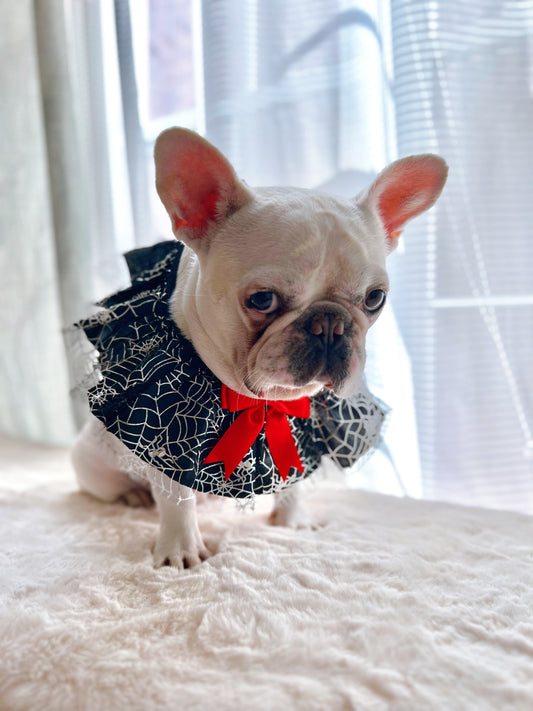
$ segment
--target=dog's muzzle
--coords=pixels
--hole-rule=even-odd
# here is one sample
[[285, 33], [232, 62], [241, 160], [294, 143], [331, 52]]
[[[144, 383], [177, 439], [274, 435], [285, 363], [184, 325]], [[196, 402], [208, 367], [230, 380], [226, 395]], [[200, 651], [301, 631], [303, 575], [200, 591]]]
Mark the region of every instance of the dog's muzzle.
[[350, 363], [353, 348], [352, 339], [354, 328], [353, 321], [349, 313], [342, 307], [335, 304], [326, 303], [312, 306], [295, 322], [294, 327], [299, 337], [288, 344], [289, 371], [294, 378], [296, 385], [300, 386], [319, 379], [331, 384], [334, 389], [338, 388], [349, 375]]

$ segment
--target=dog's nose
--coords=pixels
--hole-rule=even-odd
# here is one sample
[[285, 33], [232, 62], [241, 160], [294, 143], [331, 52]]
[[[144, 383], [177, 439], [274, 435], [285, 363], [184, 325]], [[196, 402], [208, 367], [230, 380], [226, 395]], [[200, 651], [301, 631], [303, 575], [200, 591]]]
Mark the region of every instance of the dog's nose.
[[350, 314], [343, 306], [334, 303], [324, 302], [312, 305], [295, 323], [295, 328], [304, 338], [295, 338], [288, 348], [289, 362], [289, 371], [294, 377], [296, 385], [306, 384], [319, 378], [335, 387], [339, 387], [349, 375], [355, 326]]
[[313, 315], [306, 325], [308, 331], [311, 335], [315, 336], [321, 340], [326, 351], [332, 346], [344, 335], [345, 327], [344, 319], [339, 314], [324, 312]]

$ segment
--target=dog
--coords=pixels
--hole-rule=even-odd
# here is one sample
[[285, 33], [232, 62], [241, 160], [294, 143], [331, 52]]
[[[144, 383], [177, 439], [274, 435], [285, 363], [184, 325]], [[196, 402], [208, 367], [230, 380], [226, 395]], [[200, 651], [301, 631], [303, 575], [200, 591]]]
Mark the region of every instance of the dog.
[[[145, 254], [141, 249], [132, 254], [134, 289], [106, 302], [104, 316], [83, 325], [98, 350], [109, 349], [114, 355], [101, 357], [114, 373], [93, 389], [93, 416], [73, 446], [72, 459], [81, 490], [108, 502], [124, 499], [131, 504], [148, 504], [151, 490], [159, 511], [160, 529], [153, 553], [155, 566], [193, 567], [210, 556], [199, 531], [194, 491], [208, 490], [209, 477], [190, 478], [181, 462], [170, 475], [165, 468], [171, 458], [220, 469], [220, 489], [214, 493], [226, 493], [246, 450], [253, 453], [255, 439], [262, 437], [271, 467], [264, 481], [279, 483], [270, 522], [295, 527], [312, 524], [296, 493], [305, 455], [294, 443], [295, 422], [307, 424], [314, 408], [341, 407], [357, 394], [365, 362], [365, 335], [383, 309], [389, 286], [385, 264], [387, 255], [394, 250], [406, 222], [433, 206], [445, 184], [448, 168], [442, 158], [429, 154], [406, 157], [391, 164], [362, 192], [350, 201], [311, 190], [282, 187], [251, 188], [238, 178], [231, 164], [213, 145], [189, 130], [173, 127], [161, 133], [155, 145], [156, 186], [177, 240], [159, 244], [157, 268], [135, 271], [135, 263]], [[181, 377], [187, 387], [202, 390], [195, 373], [205, 370], [207, 381], [220, 385], [234, 430], [234, 437], [213, 440], [212, 432], [222, 428], [222, 414], [211, 425], [207, 413], [214, 405], [213, 384], [206, 391], [207, 405], [199, 404], [202, 414], [194, 417], [195, 426], [208, 433], [208, 455], [198, 459], [196, 440], [169, 456], [169, 426], [179, 447], [181, 435], [177, 431], [178, 406], [163, 439], [157, 425], [147, 424], [156, 406], [138, 405], [144, 396], [157, 403], [159, 423], [163, 411], [174, 406], [172, 397], [161, 386], [175, 388], [171, 380], [182, 366], [175, 359], [176, 348], [188, 364]], [[142, 317], [134, 334], [158, 321], [165, 330], [144, 340], [151, 345], [136, 344], [131, 325], [122, 324], [132, 303]], [[103, 346], [111, 314], [117, 325], [110, 346]], [[141, 480], [123, 463], [133, 456], [139, 470], [149, 474]], [[172, 280], [166, 293], [154, 273]], [[132, 362], [136, 369], [135, 387], [125, 364]], [[106, 412], [98, 408], [105, 399], [112, 403]], [[123, 342], [130, 343], [130, 355], [123, 355]], [[197, 396], [193, 393], [185, 402], [193, 407]], [[140, 393], [145, 384], [151, 394]], [[314, 432], [307, 440], [320, 440]]]

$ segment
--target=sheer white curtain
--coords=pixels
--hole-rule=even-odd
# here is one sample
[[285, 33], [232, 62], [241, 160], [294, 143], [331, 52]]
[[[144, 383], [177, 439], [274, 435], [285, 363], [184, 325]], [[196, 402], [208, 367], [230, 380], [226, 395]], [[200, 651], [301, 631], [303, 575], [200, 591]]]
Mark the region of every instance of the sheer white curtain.
[[134, 224], [130, 202], [118, 61], [114, 4], [105, 1], [81, 2], [74, 0], [25, 0], [0, 4], [0, 23], [3, 29], [0, 50], [2, 160], [0, 166], [1, 200], [0, 266], [2, 275], [2, 298], [0, 302], [0, 432], [5, 435], [59, 444], [71, 441], [75, 430], [67, 362], [61, 329], [87, 310], [91, 302], [118, 284], [123, 277], [120, 252], [134, 245]]
[[388, 3], [377, 0], [362, 2], [346, 2], [342, 0], [303, 0], [235, 3], [207, 0], [202, 4], [205, 95], [205, 118], [207, 135], [225, 150], [251, 184], [296, 184], [313, 187], [348, 170], [356, 178], [366, 177], [382, 167], [394, 149], [391, 126], [390, 100], [387, 89], [389, 82]]
[[427, 496], [490, 506], [514, 508], [533, 512], [533, 102], [531, 77], [533, 68], [533, 4], [500, 0], [464, 2], [441, 0], [419, 3], [391, 0], [395, 78], [394, 92], [399, 153], [403, 154], [431, 150], [444, 154], [450, 165], [450, 179], [442, 201], [430, 218], [413, 224], [406, 239], [406, 251], [398, 270], [395, 307], [413, 366], [424, 492]]
[[[227, 154], [250, 185], [271, 183], [322, 186], [351, 196], [389, 161], [401, 155], [434, 150], [450, 163], [450, 181], [435, 210], [407, 227], [401, 250], [391, 258], [391, 304], [372, 332], [367, 376], [373, 389], [394, 408], [386, 438], [389, 453], [377, 468], [378, 486], [423, 496], [533, 511], [533, 239], [533, 186], [532, 3], [504, 0], [227, 0], [194, 0], [196, 57], [201, 56], [203, 105], [197, 108], [208, 137]], [[54, 442], [69, 441], [75, 429], [69, 404], [67, 367], [60, 328], [82, 313], [89, 303], [125, 281], [119, 253], [155, 237], [148, 215], [151, 134], [141, 141], [128, 12], [165, 5], [166, 0], [25, 0], [0, 6], [3, 40], [0, 49], [2, 90], [1, 249], [0, 430], [5, 434]]]

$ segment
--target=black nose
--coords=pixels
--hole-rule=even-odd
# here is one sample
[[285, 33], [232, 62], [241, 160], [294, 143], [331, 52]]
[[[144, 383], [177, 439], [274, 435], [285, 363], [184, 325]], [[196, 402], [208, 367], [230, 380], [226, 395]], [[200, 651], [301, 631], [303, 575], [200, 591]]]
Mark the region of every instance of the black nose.
[[341, 339], [345, 331], [345, 320], [338, 314], [326, 312], [322, 312], [312, 316], [307, 322], [305, 326], [308, 333], [320, 340], [325, 351], [335, 348], [335, 346]]
[[350, 314], [338, 304], [315, 305], [305, 312], [294, 325], [296, 332], [301, 334], [302, 338], [296, 338], [288, 344], [289, 371], [294, 377], [296, 385], [305, 384], [319, 377], [326, 379], [334, 386], [340, 385], [349, 374], [350, 362], [353, 346], [354, 326]]
[[304, 324], [304, 330], [307, 342], [307, 357], [312, 368], [320, 369], [323, 374], [331, 375], [346, 367], [346, 362], [349, 357], [349, 336], [352, 331], [349, 315], [338, 309], [319, 309], [309, 315]]

